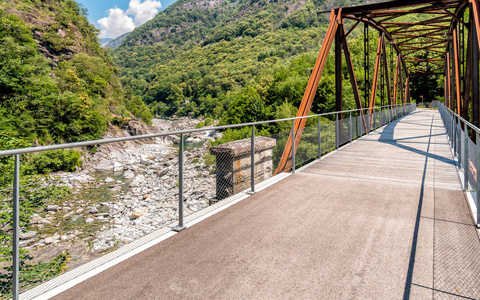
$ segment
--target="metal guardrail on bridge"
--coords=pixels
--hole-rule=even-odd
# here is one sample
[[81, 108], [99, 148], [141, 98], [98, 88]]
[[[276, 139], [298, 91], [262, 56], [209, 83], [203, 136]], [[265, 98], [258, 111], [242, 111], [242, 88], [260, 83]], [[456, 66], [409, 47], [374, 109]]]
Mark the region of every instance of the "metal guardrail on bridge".
[[478, 169], [480, 166], [480, 129], [466, 120], [438, 101], [434, 101], [435, 105], [438, 109], [446, 128], [450, 145], [454, 154], [458, 160], [458, 170], [463, 174], [462, 178], [463, 190], [467, 192], [474, 192], [474, 199], [477, 210], [476, 219], [477, 228], [480, 228], [480, 211], [479, 207], [480, 199], [480, 180], [478, 180]]
[[[358, 110], [352, 110], [276, 120], [168, 132], [66, 144], [0, 151], [0, 157], [14, 156], [15, 165], [12, 188], [4, 192], [12, 201], [0, 208], [0, 212], [11, 215], [11, 222], [1, 224], [3, 235], [0, 245], [4, 257], [0, 261], [0, 299], [11, 297], [18, 299], [20, 293], [31, 289], [65, 271], [73, 260], [78, 264], [87, 262], [77, 257], [66, 257], [72, 253], [79, 253], [78, 247], [96, 250], [96, 234], [123, 225], [113, 224], [123, 217], [127, 219], [129, 225], [136, 226], [145, 218], [156, 222], [143, 226], [140, 235], [168, 226], [177, 231], [185, 229], [185, 221], [192, 221], [197, 210], [255, 192], [255, 186], [272, 176], [279, 163], [283, 151], [297, 119], [308, 119], [299, 145], [292, 144], [291, 172], [295, 174], [295, 168], [306, 164], [416, 109], [416, 104], [401, 104]], [[115, 180], [110, 179], [114, 191], [127, 195], [103, 204], [99, 199], [77, 200], [78, 193], [72, 195], [69, 204], [59, 203], [49, 212], [46, 207], [49, 203], [43, 203], [41, 207], [36, 207], [37, 227], [31, 228], [31, 216], [21, 214], [24, 205], [28, 205], [26, 197], [32, 190], [23, 188], [20, 179], [20, 155], [48, 151], [164, 137], [173, 135], [180, 136], [177, 159], [170, 155], [153, 158], [148, 164], [166, 168], [158, 172], [133, 165], [125, 165], [119, 170], [124, 174], [109, 173]], [[221, 132], [228, 129], [251, 127], [249, 138], [224, 145], [198, 150], [185, 150], [184, 138], [192, 133], [217, 131]], [[125, 239], [116, 240], [114, 235], [105, 248], [94, 253], [93, 257], [110, 252], [129, 242]], [[153, 212], [137, 212], [130, 198], [138, 199], [143, 204], [162, 206], [161, 212], [150, 207]], [[105, 175], [84, 190], [97, 190], [106, 185]], [[276, 133], [260, 137], [262, 132], [255, 132], [267, 125], [277, 127]], [[48, 256], [44, 249], [63, 244], [64, 252]], [[63, 181], [46, 178], [40, 186], [61, 186]], [[132, 183], [142, 184], [142, 180], [150, 184], [145, 195]], [[140, 174], [131, 181], [122, 180], [128, 172]], [[75, 203], [84, 201], [92, 207], [76, 208]], [[63, 228], [65, 232], [51, 236], [53, 232]], [[106, 218], [110, 212], [115, 210], [115, 218]], [[86, 224], [95, 224], [92, 228], [79, 229]], [[25, 238], [32, 231], [38, 235]], [[209, 190], [200, 196], [198, 191]], [[128, 187], [133, 192], [126, 194]], [[31, 258], [34, 252], [38, 257]], [[98, 212], [101, 208], [107, 212]], [[162, 221], [155, 220], [161, 216]], [[165, 188], [157, 188], [161, 184]]]

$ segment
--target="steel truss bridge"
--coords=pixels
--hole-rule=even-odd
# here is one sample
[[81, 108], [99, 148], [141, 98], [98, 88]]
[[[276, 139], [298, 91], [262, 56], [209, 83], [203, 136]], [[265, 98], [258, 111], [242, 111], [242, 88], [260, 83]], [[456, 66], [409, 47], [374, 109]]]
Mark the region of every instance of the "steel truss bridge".
[[[0, 151], [0, 157], [15, 156], [12, 215], [11, 257], [2, 257], [5, 272], [0, 274], [0, 298], [31, 299], [184, 299], [480, 299], [480, 178], [480, 145], [479, 66], [480, 0], [457, 1], [447, 0], [434, 1], [404, 0], [333, 9], [330, 13], [330, 23], [296, 117], [285, 119], [215, 127], [218, 131], [236, 127], [251, 127], [251, 140], [241, 140], [245, 149], [250, 146], [250, 187], [204, 209], [184, 216], [184, 193], [191, 197], [195, 179], [184, 185], [183, 171], [197, 168], [191, 157], [184, 157], [184, 135], [207, 130], [196, 129], [58, 145]], [[21, 258], [19, 211], [21, 207], [20, 156], [29, 153], [169, 136], [179, 135], [177, 201], [175, 227], [163, 227], [129, 244], [52, 279], [41, 272], [28, 279], [24, 272], [27, 266]], [[293, 128], [283, 136], [269, 137], [282, 146], [277, 157], [265, 155], [261, 160], [278, 159], [270, 170], [276, 175], [260, 183], [256, 181], [255, 127], [264, 123], [287, 122]], [[418, 108], [410, 100], [410, 84], [415, 76], [444, 75], [444, 103], [434, 102], [434, 109]], [[329, 54], [334, 44], [336, 112], [318, 115], [309, 114]], [[349, 35], [362, 24], [364, 32], [364, 91], [359, 88], [348, 42]], [[342, 64], [345, 59], [357, 110], [344, 111], [342, 99]], [[319, 150], [296, 170], [306, 137], [310, 149]], [[379, 33], [376, 53], [369, 53], [372, 30]], [[375, 58], [374, 71], [370, 72], [370, 57]], [[317, 120], [316, 126], [307, 126], [307, 120]], [[249, 160], [242, 151], [242, 163]], [[247, 167], [238, 172], [248, 174]]]
[[[377, 90], [380, 89], [382, 105], [410, 104], [410, 85], [412, 77], [438, 75], [444, 75], [445, 105], [478, 128], [480, 119], [479, 94], [479, 65], [480, 1], [476, 0], [462, 1], [431, 1], [407, 0], [382, 2], [373, 4], [335, 9], [330, 12], [330, 23], [298, 111], [296, 117], [306, 116], [309, 114], [327, 58], [334, 43], [335, 67], [335, 111], [343, 111], [342, 88], [342, 55], [344, 56], [357, 108], [368, 108], [371, 114], [376, 103]], [[361, 24], [364, 24], [364, 90], [362, 99], [349, 48], [348, 35]], [[292, 151], [292, 134], [283, 154], [282, 161], [275, 173], [287, 171], [291, 168], [290, 158]], [[307, 120], [302, 118], [295, 123], [294, 137], [297, 147]], [[376, 53], [370, 53], [370, 30], [378, 31], [379, 35]], [[375, 55], [375, 64], [372, 76], [370, 70], [370, 55]], [[355, 22], [349, 29], [344, 25], [346, 18]], [[367, 129], [367, 123], [373, 121], [364, 118], [364, 125]], [[390, 55], [387, 54], [387, 47], [390, 47]]]

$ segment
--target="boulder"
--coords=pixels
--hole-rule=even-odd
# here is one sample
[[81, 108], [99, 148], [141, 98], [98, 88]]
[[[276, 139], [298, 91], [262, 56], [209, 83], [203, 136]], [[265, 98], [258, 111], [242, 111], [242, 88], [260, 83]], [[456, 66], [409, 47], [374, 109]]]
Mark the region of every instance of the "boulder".
[[104, 180], [106, 184], [107, 183], [110, 183], [115, 181], [116, 180], [110, 177], [108, 177]]
[[86, 212], [90, 214], [94, 214], [98, 213], [98, 209], [97, 208], [93, 206], [94, 207], [91, 207], [87, 208]]
[[55, 212], [60, 210], [60, 206], [58, 205], [48, 205], [45, 210], [46, 211], [53, 211]]
[[145, 180], [145, 176], [140, 174], [136, 176], [135, 177], [131, 183], [130, 182], [130, 187], [137, 187], [141, 185]]
[[129, 170], [125, 171], [125, 172], [122, 177], [125, 179], [131, 179], [135, 178], [135, 173], [133, 171]]
[[19, 235], [19, 239], [22, 240], [27, 240], [32, 238], [36, 236], [37, 234], [37, 232], [35, 231], [30, 231], [23, 233], [22, 231]]

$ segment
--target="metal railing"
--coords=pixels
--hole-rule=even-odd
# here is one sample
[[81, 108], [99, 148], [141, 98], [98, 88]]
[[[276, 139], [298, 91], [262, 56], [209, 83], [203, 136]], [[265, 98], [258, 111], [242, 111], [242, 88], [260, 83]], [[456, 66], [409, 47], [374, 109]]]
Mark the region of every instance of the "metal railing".
[[[179, 231], [184, 230], [186, 222], [198, 217], [201, 210], [224, 201], [231, 201], [255, 192], [256, 186], [272, 177], [272, 171], [276, 169], [289, 135], [294, 133], [294, 120], [299, 119], [308, 119], [300, 143], [296, 146], [293, 139], [291, 161], [293, 162], [291, 172], [295, 174], [295, 169], [319, 158], [326, 153], [339, 148], [368, 133], [415, 110], [416, 104], [403, 104], [358, 110], [351, 110], [292, 118], [176, 131], [65, 144], [0, 151], [0, 157], [14, 156], [13, 184], [11, 189], [6, 192], [12, 200], [11, 207], [0, 212], [10, 214], [12, 221], [1, 229], [11, 235], [11, 239], [0, 241], [0, 249], [12, 249], [1, 253], [6, 253], [0, 262], [0, 299], [11, 297], [17, 300], [20, 293], [28, 290], [54, 277], [68, 268], [69, 261], [77, 259], [63, 256], [61, 260], [56, 260], [54, 265], [37, 259], [32, 260], [43, 268], [41, 272], [37, 270], [28, 274], [23, 274], [32, 267], [25, 260], [25, 253], [34, 249], [42, 251], [49, 240], [49, 245], [63, 243], [69, 247], [63, 252], [83, 246], [95, 249], [95, 239], [100, 232], [105, 232], [124, 225], [110, 224], [122, 218], [130, 225], [135, 226], [142, 216], [138, 213], [134, 217], [134, 206], [140, 202], [145, 207], [150, 204], [163, 205], [161, 211], [157, 211], [153, 208], [148, 220], [153, 221], [160, 216], [165, 219], [143, 228], [140, 235], [169, 226], [172, 230]], [[122, 197], [103, 203], [96, 199], [78, 200], [76, 193], [62, 212], [62, 202], [52, 211], [37, 209], [36, 219], [45, 222], [50, 212], [55, 218], [50, 230], [56, 230], [68, 227], [69, 231], [56, 240], [50, 236], [52, 232], [46, 231], [40, 235], [40, 240], [34, 238], [20, 242], [20, 235], [31, 229], [28, 224], [21, 227], [20, 219], [23, 199], [31, 190], [23, 191], [20, 182], [20, 155], [54, 150], [75, 148], [149, 139], [169, 136], [179, 136], [178, 158], [168, 155], [151, 159], [148, 163], [164, 169], [158, 171], [133, 165], [124, 165], [120, 170], [123, 175], [114, 175], [118, 180], [110, 179], [114, 193], [124, 193]], [[238, 163], [244, 166], [237, 170], [240, 177], [232, 179], [233, 169], [228, 172], [230, 178], [220, 178], [220, 165], [227, 163], [221, 155], [212, 156], [212, 148], [205, 147], [191, 150], [185, 149], [185, 137], [196, 133], [215, 132], [223, 132], [229, 129], [251, 127], [249, 137], [240, 141], [249, 141], [248, 149], [239, 154]], [[219, 183], [223, 180], [230, 183], [245, 179], [244, 186], [223, 189], [225, 196], [219, 197]], [[129, 242], [127, 238], [113, 241], [115, 235], [102, 252], [107, 253]], [[106, 185], [105, 175], [90, 185], [81, 188], [87, 190], [96, 190]], [[271, 146], [262, 153], [257, 152], [256, 144], [261, 137]], [[44, 179], [42, 186], [61, 186], [60, 180]], [[265, 134], [265, 125], [275, 126], [275, 134]], [[128, 172], [137, 174], [133, 181], [122, 181]], [[97, 227], [78, 230], [84, 223], [97, 224]], [[140, 184], [150, 182], [142, 191], [132, 183]], [[76, 208], [76, 201], [94, 206]], [[110, 209], [103, 213], [96, 213], [98, 207], [103, 209], [106, 205]], [[115, 211], [115, 219], [105, 219], [111, 211]], [[38, 225], [34, 230], [43, 230], [44, 226]], [[55, 266], [55, 271], [49, 270], [49, 266]], [[44, 213], [46, 218], [39, 216]], [[218, 193], [213, 195], [214, 189]], [[50, 203], [43, 203], [44, 207]], [[89, 208], [92, 212], [85, 212]]]
[[480, 129], [457, 114], [438, 101], [434, 101], [435, 105], [438, 109], [444, 123], [447, 133], [450, 145], [458, 162], [457, 168], [462, 174], [462, 187], [465, 192], [474, 192], [474, 199], [477, 210], [476, 221], [477, 228], [480, 228], [480, 211], [479, 207], [480, 199], [480, 180], [478, 180], [480, 163]]

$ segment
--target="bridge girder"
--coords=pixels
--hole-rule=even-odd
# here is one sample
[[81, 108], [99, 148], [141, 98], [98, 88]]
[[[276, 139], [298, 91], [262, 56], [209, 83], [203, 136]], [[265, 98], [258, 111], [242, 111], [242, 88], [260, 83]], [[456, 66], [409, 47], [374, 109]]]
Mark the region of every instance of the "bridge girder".
[[[371, 113], [376, 101], [378, 77], [382, 71], [381, 79], [385, 77], [388, 104], [396, 104], [399, 90], [401, 95], [400, 103], [410, 103], [410, 78], [420, 76], [443, 75], [445, 84], [445, 104], [468, 120], [470, 114], [472, 124], [479, 126], [480, 120], [479, 90], [478, 41], [480, 37], [480, 0], [402, 0], [333, 9], [330, 14], [330, 24], [296, 116], [308, 116], [327, 57], [335, 39], [336, 72], [336, 110], [342, 110], [341, 66], [343, 49], [357, 108], [362, 109], [362, 103], [348, 47], [347, 36], [361, 23], [380, 32], [370, 96], [369, 85], [368, 48], [365, 52], [365, 69], [366, 79], [364, 97], [366, 105]], [[291, 169], [292, 139], [295, 138], [295, 150], [298, 146], [306, 121], [302, 119], [294, 122], [294, 135], [291, 133], [278, 167], [275, 173], [287, 171]], [[396, 62], [393, 82], [389, 75], [386, 42], [394, 49]], [[356, 21], [347, 32], [344, 26], [344, 19]], [[401, 20], [405, 16], [415, 14], [418, 20], [413, 22]], [[366, 130], [368, 120], [361, 114]], [[465, 45], [465, 32], [467, 32], [467, 44]], [[470, 14], [465, 18], [466, 10]], [[383, 96], [383, 88], [380, 84], [381, 90]]]

